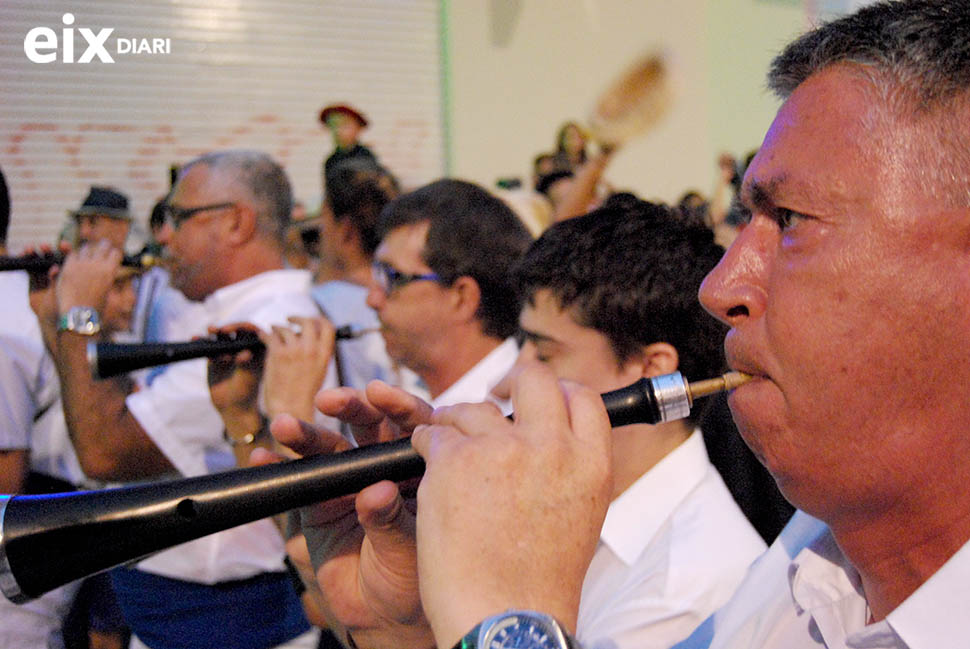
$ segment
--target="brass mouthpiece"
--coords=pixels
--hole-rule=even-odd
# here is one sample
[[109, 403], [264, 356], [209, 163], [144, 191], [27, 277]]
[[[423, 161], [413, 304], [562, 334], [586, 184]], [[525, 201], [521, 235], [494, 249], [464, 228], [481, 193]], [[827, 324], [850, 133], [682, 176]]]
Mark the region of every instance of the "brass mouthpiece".
[[691, 404], [696, 399], [721, 392], [732, 390], [749, 381], [754, 377], [740, 372], [729, 372], [721, 376], [715, 378], [697, 381], [688, 384], [688, 394]]
[[132, 257], [123, 258], [122, 265], [141, 268], [150, 268], [156, 266], [161, 266], [164, 260], [160, 257], [149, 253], [146, 253]]

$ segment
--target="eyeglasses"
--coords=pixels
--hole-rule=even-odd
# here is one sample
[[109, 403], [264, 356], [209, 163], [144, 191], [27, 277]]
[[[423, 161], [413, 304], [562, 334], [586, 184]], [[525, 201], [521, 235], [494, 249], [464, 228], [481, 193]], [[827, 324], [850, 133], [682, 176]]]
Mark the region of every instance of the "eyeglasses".
[[170, 204], [165, 204], [163, 208], [166, 221], [171, 223], [174, 229], [178, 229], [184, 222], [202, 212], [233, 207], [236, 203], [228, 202], [190, 208], [183, 208]]
[[415, 274], [411, 274], [403, 273], [387, 263], [379, 261], [375, 261], [372, 265], [372, 275], [375, 282], [385, 295], [409, 283], [420, 280], [441, 281], [440, 277], [437, 273]]

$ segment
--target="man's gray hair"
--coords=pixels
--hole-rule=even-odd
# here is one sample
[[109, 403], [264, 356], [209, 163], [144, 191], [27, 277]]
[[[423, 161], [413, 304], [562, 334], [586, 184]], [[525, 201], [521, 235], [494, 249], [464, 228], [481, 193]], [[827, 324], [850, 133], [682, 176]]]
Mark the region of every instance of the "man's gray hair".
[[[825, 68], [838, 64], [849, 64], [852, 72], [867, 80], [871, 109], [867, 119], [874, 138], [870, 147], [889, 149], [918, 170], [923, 191], [943, 199], [958, 208], [970, 205], [970, 38], [970, 0], [884, 0], [821, 26], [793, 41], [773, 61], [768, 76], [768, 85], [781, 99], [786, 99], [809, 77]], [[901, 128], [915, 127], [927, 136], [921, 140], [899, 137]], [[878, 129], [880, 123], [890, 128]]]
[[293, 202], [290, 184], [284, 169], [268, 155], [259, 151], [245, 150], [225, 150], [205, 154], [190, 162], [185, 168], [202, 163], [215, 173], [229, 179], [247, 192], [257, 214], [257, 222], [260, 230], [280, 242], [284, 242], [286, 229], [290, 222]]
[[773, 62], [768, 75], [768, 86], [782, 98], [787, 98], [799, 84], [824, 67], [841, 62], [854, 63], [869, 67], [878, 76], [885, 76], [890, 83], [909, 90], [920, 108], [931, 108], [954, 97], [970, 87], [970, 3], [966, 0], [903, 0], [880, 2], [863, 8], [855, 13], [823, 25], [792, 42]]

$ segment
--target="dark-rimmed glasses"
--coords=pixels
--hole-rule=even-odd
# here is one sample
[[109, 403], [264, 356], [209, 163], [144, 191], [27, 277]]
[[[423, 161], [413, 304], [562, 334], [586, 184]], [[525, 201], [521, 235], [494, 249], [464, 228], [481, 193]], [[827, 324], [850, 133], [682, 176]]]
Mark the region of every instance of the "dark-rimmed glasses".
[[166, 221], [171, 223], [173, 228], [177, 229], [186, 221], [202, 212], [233, 207], [236, 203], [230, 202], [207, 205], [191, 208], [181, 208], [175, 205], [169, 204], [165, 204], [163, 209]]
[[372, 275], [375, 282], [385, 295], [389, 294], [393, 291], [405, 285], [414, 281], [424, 280], [433, 281], [441, 281], [440, 277], [437, 273], [413, 274], [405, 273], [382, 261], [375, 261], [372, 265]]

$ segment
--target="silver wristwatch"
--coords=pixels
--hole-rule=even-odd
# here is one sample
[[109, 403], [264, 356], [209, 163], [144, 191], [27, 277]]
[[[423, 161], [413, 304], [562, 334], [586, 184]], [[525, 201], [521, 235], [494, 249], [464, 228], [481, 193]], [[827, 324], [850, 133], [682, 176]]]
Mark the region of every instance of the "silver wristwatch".
[[58, 323], [58, 331], [70, 331], [84, 335], [94, 335], [100, 332], [101, 328], [98, 312], [93, 307], [78, 306], [70, 308], [67, 313], [60, 316]]
[[456, 644], [454, 649], [579, 649], [579, 645], [553, 617], [542, 613], [526, 610], [510, 610], [500, 614], [487, 618], [475, 627]]

